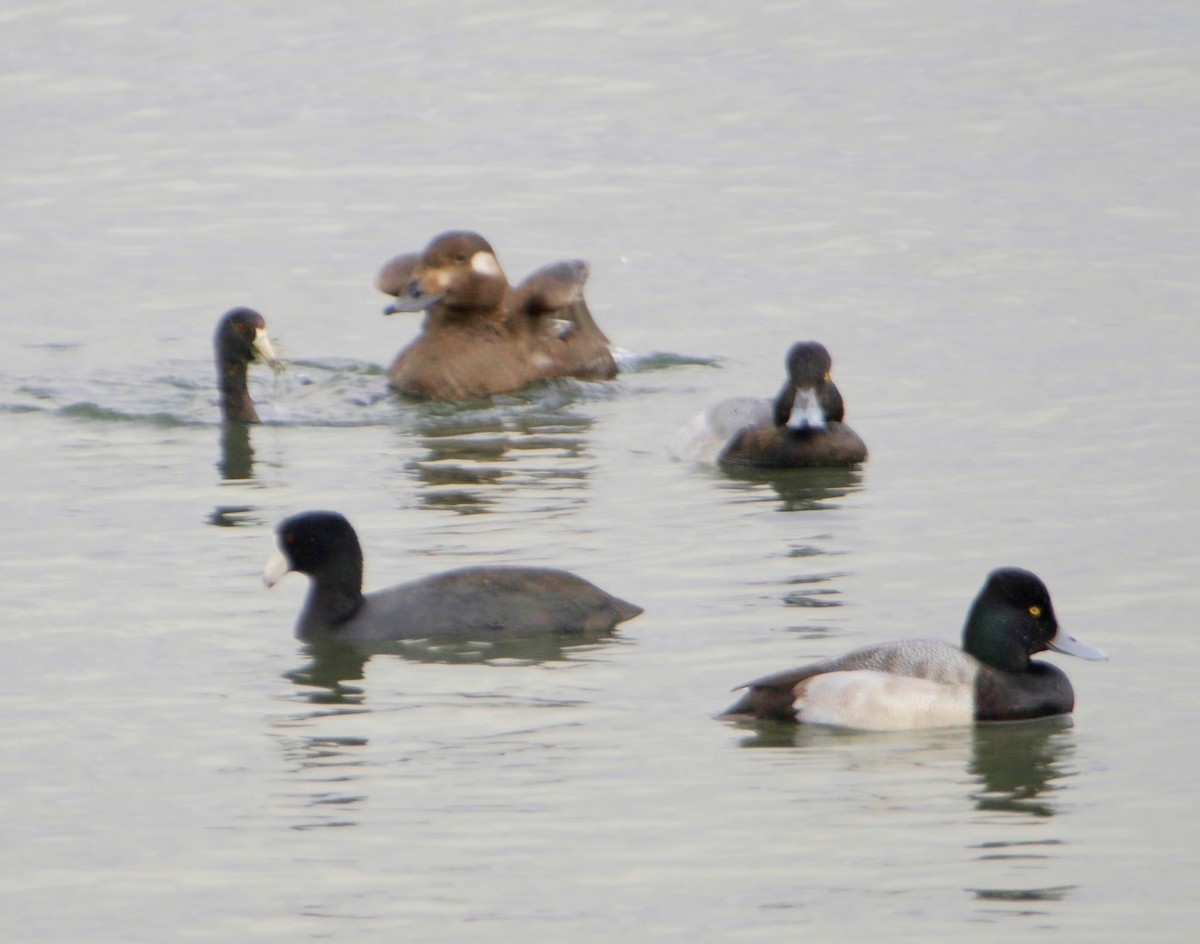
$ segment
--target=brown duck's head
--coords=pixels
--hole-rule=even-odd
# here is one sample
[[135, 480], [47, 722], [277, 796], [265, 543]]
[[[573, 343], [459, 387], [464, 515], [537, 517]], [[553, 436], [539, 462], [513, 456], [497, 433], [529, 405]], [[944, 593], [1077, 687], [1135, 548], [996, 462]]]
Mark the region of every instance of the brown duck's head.
[[436, 308], [458, 313], [493, 312], [502, 309], [509, 284], [491, 246], [481, 235], [466, 231], [452, 231], [436, 237], [420, 255], [410, 254], [397, 257], [384, 265], [376, 279], [377, 287], [387, 294], [394, 295], [396, 300], [385, 308], [385, 313], [427, 311]]

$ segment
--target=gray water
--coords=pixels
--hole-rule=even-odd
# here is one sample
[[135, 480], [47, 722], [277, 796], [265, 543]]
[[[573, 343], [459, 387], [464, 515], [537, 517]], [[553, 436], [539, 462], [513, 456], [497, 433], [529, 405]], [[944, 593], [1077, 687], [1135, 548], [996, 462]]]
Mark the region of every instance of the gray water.
[[[0, 937], [7, 941], [596, 941], [959, 940], [1178, 941], [1193, 935], [1198, 868], [1196, 670], [1200, 293], [1200, 13], [1193, 2], [610, 4], [72, 2], [0, 5], [4, 309], [0, 327], [4, 654]], [[1041, 573], [1067, 629], [1111, 654], [1107, 664], [1052, 657], [1074, 680], [1078, 710], [1068, 722], [880, 735], [741, 727], [714, 720], [741, 681], [870, 642], [915, 635], [954, 639], [985, 573], [1008, 563]], [[319, 506], [347, 513], [365, 545], [369, 588], [480, 560], [566, 566], [647, 610], [611, 637], [576, 646], [410, 647], [355, 663], [316, 661], [290, 636], [304, 578], [264, 591], [259, 577], [280, 517]], [[371, 279], [384, 259], [463, 226], [485, 234], [514, 278], [558, 257], [588, 258], [595, 318], [631, 356], [613, 384], [561, 383], [467, 407], [408, 404], [386, 394], [383, 371], [419, 322], [384, 318]], [[676, 428], [718, 397], [775, 392], [788, 344], [820, 339], [871, 459], [861, 472], [737, 477], [668, 460]], [[216, 318], [235, 304], [261, 309], [289, 369], [252, 373], [265, 425], [226, 440], [218, 422], [210, 348]]]

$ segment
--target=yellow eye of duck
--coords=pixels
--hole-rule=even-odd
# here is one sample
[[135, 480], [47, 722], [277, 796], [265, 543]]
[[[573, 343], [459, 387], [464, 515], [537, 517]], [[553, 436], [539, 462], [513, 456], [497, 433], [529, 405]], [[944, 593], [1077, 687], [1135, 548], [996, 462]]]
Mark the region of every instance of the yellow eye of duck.
[[829, 382], [831, 380], [831, 376], [829, 372], [826, 372], [823, 377], [823, 381], [825, 382]]
[[1040, 617], [1042, 614], [1042, 608], [1036, 605], [1033, 605], [1028, 608], [1028, 612], [1035, 617]]

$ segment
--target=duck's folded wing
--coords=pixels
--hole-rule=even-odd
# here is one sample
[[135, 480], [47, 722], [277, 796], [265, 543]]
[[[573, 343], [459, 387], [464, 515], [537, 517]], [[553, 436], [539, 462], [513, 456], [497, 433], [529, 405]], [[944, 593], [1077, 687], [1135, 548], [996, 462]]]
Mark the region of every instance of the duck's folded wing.
[[766, 399], [750, 397], [734, 397], [719, 401], [696, 415], [676, 433], [667, 450], [674, 460], [700, 463], [711, 463], [716, 461], [733, 439], [745, 430], [770, 423], [770, 403]]
[[483, 641], [499, 638], [521, 638], [540, 635], [603, 632], [640, 614], [643, 608], [613, 596], [573, 573], [551, 568], [484, 566], [458, 569], [425, 577], [366, 595], [361, 633], [365, 638], [388, 639], [453, 637]]
[[724, 712], [726, 716], [750, 716], [764, 719], [795, 720], [796, 687], [807, 679], [828, 673], [866, 671], [927, 680], [931, 682], [949, 685], [967, 684], [974, 680], [980, 663], [955, 646], [936, 640], [913, 639], [864, 647], [822, 662], [773, 674], [738, 687], [746, 692], [739, 701]]
[[552, 315], [583, 299], [583, 290], [590, 272], [588, 264], [582, 260], [563, 260], [543, 267], [530, 274], [514, 289], [514, 307], [530, 315]]
[[514, 289], [509, 305], [511, 317], [524, 320], [523, 330], [528, 330], [534, 349], [533, 357], [542, 377], [571, 376], [584, 379], [608, 379], [616, 376], [617, 370], [608, 339], [595, 322], [588, 308], [583, 292], [589, 271], [587, 264], [579, 259], [554, 263], [535, 271]]
[[739, 686], [737, 690], [745, 690], [739, 700], [721, 713], [721, 717], [732, 718], [738, 717], [765, 720], [796, 721], [795, 696], [795, 687], [808, 678], [827, 670], [824, 662], [800, 668], [782, 671]]

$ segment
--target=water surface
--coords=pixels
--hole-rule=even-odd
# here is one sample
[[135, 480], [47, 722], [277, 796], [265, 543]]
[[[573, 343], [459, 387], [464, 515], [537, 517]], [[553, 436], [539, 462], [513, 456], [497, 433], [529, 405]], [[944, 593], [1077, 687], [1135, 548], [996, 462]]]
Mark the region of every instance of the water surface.
[[[202, 6], [80, 1], [6, 6], [1, 90], [5, 315], [0, 321], [0, 462], [7, 471], [0, 590], [10, 671], [4, 694], [4, 938], [15, 941], [310, 940], [778, 940], [779, 935], [906, 940], [1178, 940], [1190, 932], [1197, 870], [1194, 733], [1197, 409], [1200, 18], [1190, 4], [778, 4], [734, 11], [719, 4], [498, 6], [484, 3]], [[869, 642], [918, 634], [953, 639], [987, 570], [1010, 563], [1042, 574], [1066, 628], [1112, 655], [1102, 665], [1051, 657], [1072, 675], [1079, 709], [1068, 722], [884, 735], [731, 726], [712, 719], [743, 680]], [[561, 256], [590, 260], [589, 298], [599, 324], [633, 356], [613, 384], [564, 382], [464, 407], [406, 403], [385, 393], [384, 370], [419, 322], [383, 318], [371, 278], [383, 260], [458, 226], [483, 231], [513, 278]], [[481, 560], [566, 566], [647, 610], [609, 639], [509, 648], [410, 646], [364, 658], [306, 651], [290, 635], [305, 583], [293, 576], [268, 594], [258, 579], [279, 518], [318, 506], [340, 509], [359, 527], [370, 587]], [[732, 476], [667, 460], [673, 432], [712, 399], [775, 393], [788, 345], [806, 337], [824, 342], [870, 462], [854, 472]], [[261, 309], [289, 369], [251, 376], [265, 425], [227, 433], [217, 422], [210, 335], [221, 312], [241, 303]]]

